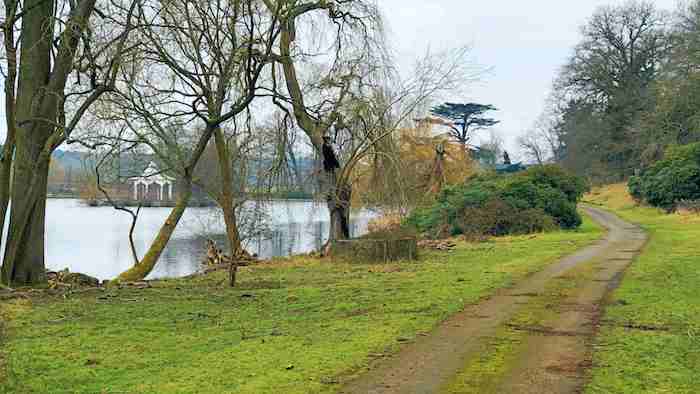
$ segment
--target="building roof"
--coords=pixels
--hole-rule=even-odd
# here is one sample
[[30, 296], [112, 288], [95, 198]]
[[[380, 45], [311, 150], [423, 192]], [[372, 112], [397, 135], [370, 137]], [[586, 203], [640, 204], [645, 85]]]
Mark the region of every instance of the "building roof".
[[158, 183], [167, 183], [174, 182], [175, 178], [169, 176], [161, 171], [155, 162], [151, 161], [147, 167], [146, 167], [141, 176], [128, 178], [130, 181], [135, 182]]
[[498, 164], [495, 166], [495, 170], [499, 173], [513, 173], [522, 171], [527, 169], [527, 167], [521, 163], [514, 163], [509, 165], [507, 164]]

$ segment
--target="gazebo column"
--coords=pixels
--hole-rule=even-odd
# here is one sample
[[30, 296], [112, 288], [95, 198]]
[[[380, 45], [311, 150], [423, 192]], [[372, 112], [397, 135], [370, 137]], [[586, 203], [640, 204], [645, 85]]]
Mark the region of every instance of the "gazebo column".
[[134, 200], [138, 200], [138, 181], [134, 181], [133, 186]]

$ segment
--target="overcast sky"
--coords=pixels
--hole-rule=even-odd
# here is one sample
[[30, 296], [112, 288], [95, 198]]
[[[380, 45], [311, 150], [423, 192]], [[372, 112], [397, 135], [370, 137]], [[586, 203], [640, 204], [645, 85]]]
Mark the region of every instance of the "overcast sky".
[[[388, 24], [390, 39], [404, 68], [408, 69], [415, 58], [421, 56], [429, 46], [435, 50], [458, 47], [467, 44], [473, 47], [472, 55], [475, 62], [491, 70], [478, 82], [466, 87], [464, 99], [497, 106], [500, 111], [493, 115], [503, 122], [496, 129], [514, 154], [517, 150], [515, 140], [531, 126], [542, 111], [554, 77], [580, 39], [579, 29], [599, 6], [610, 4], [622, 4], [627, 0], [494, 0], [480, 1], [458, 0], [378, 0]], [[653, 0], [658, 7], [672, 10], [676, 8], [677, 0]], [[4, 104], [0, 108], [0, 140], [4, 140], [5, 134]]]
[[[482, 77], [480, 82], [467, 87], [466, 99], [481, 103], [494, 105], [501, 110], [493, 115], [503, 122], [497, 128], [498, 133], [504, 138], [509, 149], [516, 150], [515, 139], [531, 126], [542, 111], [554, 77], [580, 39], [579, 29], [600, 5], [625, 4], [626, 0], [495, 0], [479, 1], [457, 0], [379, 0], [389, 25], [391, 39], [405, 66], [409, 66], [409, 60], [422, 52], [429, 46], [434, 49], [441, 49], [469, 44], [473, 47], [473, 58], [482, 66], [491, 67], [491, 71]], [[653, 0], [657, 7], [669, 10], [676, 10], [677, 0]]]

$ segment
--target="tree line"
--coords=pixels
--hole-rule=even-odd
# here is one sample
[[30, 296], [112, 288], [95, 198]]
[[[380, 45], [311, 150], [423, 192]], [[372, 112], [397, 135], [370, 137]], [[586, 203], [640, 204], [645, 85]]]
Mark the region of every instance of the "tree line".
[[668, 146], [689, 144], [700, 140], [700, 2], [696, 0], [681, 6], [672, 12], [659, 9], [651, 1], [631, 1], [621, 5], [600, 7], [581, 29], [582, 40], [574, 47], [570, 57], [557, 76], [547, 108], [532, 129], [519, 140], [520, 145], [531, 158], [540, 162], [551, 161], [560, 163], [569, 169], [596, 182], [614, 182], [626, 179], [659, 160]]

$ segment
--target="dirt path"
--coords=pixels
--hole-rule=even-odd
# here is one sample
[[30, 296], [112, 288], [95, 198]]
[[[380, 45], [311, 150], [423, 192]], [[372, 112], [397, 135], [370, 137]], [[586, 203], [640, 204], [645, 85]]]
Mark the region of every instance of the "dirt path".
[[[583, 207], [585, 211], [597, 222], [609, 230], [605, 238], [529, 277], [512, 288], [505, 289], [452, 317], [427, 336], [406, 345], [396, 356], [375, 361], [368, 372], [349, 382], [341, 389], [341, 393], [444, 393], [448, 384], [463, 370], [468, 361], [481, 354], [488, 348], [489, 340], [522, 309], [527, 307], [554, 282], [576, 280], [575, 292], [547, 307], [556, 312], [540, 324], [517, 328], [527, 333], [514, 361], [502, 375], [494, 391], [505, 393], [571, 393], [579, 391], [585, 382], [586, 367], [590, 364], [590, 342], [596, 332], [605, 298], [618, 284], [623, 272], [644, 246], [647, 237], [639, 227], [627, 223], [610, 213], [591, 207]], [[593, 275], [569, 279], [565, 274], [591, 264]]]

